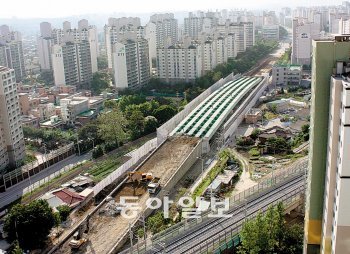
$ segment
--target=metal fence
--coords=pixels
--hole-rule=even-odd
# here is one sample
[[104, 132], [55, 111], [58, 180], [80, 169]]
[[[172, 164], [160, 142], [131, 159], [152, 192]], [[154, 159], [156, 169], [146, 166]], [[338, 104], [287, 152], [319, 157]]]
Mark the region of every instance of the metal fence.
[[[231, 248], [238, 245], [239, 241], [239, 234], [242, 228], [244, 221], [240, 225], [236, 225], [234, 228], [230, 227], [221, 232], [220, 234], [212, 236], [211, 238], [203, 242], [198, 245], [193, 247], [189, 253], [213, 253], [218, 254]], [[302, 201], [303, 193], [305, 188], [304, 186], [296, 190], [283, 196], [282, 200], [277, 201], [282, 202], [287, 209], [290, 205], [298, 204]], [[246, 217], [247, 220], [255, 218], [259, 211], [256, 211]], [[263, 208], [263, 211], [266, 211], [271, 204], [269, 204]]]
[[151, 140], [150, 140], [143, 145], [137, 149], [129, 153], [129, 154], [131, 158], [126, 162], [115, 170], [109, 175], [93, 187], [94, 195], [97, 195], [99, 192], [112, 183], [117, 179], [124, 175], [124, 177], [126, 172], [132, 170], [141, 159], [152, 151], [157, 147], [157, 139], [155, 138]]
[[[307, 158], [303, 158], [292, 165], [275, 173], [268, 175], [264, 178], [256, 185], [248, 189], [233, 196], [229, 200], [230, 208], [247, 201], [247, 199], [259, 194], [260, 192], [265, 191], [272, 188], [276, 185], [280, 183], [284, 182], [294, 176], [299, 175], [306, 172], [307, 166]], [[139, 253], [142, 253], [147, 250], [151, 250], [155, 246], [165, 242], [191, 229], [200, 223], [208, 218], [210, 211], [202, 213], [201, 219], [191, 220], [190, 222], [182, 221], [167, 229], [155, 235], [148, 242], [141, 241], [134, 247], [134, 251], [138, 248]], [[214, 242], [214, 240], [210, 242], [212, 250], [219, 245], [217, 244], [222, 242], [220, 237], [218, 235]], [[230, 235], [225, 231], [223, 234], [227, 235], [225, 240], [229, 241], [229, 237], [237, 235], [239, 231], [237, 228], [237, 231], [233, 231]], [[286, 205], [285, 201], [291, 200], [290, 195], [286, 195], [282, 200]], [[121, 253], [129, 253], [127, 250]], [[207, 246], [209, 243], [206, 243]]]
[[75, 153], [74, 143], [69, 144], [51, 152], [42, 157], [41, 160], [34, 161], [14, 170], [3, 175], [0, 184], [0, 191], [6, 191], [6, 189], [32, 176], [62, 160], [67, 158]]

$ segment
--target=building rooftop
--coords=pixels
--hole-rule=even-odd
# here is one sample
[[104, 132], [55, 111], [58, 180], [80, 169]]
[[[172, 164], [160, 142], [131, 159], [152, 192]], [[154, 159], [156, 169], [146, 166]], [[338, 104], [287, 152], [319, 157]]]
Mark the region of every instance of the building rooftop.
[[78, 116], [83, 117], [89, 117], [95, 114], [95, 111], [93, 110], [87, 110], [89, 111], [85, 111], [79, 114]]

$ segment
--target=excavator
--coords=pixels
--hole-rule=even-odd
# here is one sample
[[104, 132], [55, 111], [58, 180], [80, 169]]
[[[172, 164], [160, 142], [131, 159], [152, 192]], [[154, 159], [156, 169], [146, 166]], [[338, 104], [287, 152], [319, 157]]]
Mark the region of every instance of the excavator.
[[87, 242], [87, 237], [86, 239], [83, 235], [89, 231], [89, 222], [90, 216], [88, 216], [85, 223], [83, 223], [79, 226], [77, 231], [74, 233], [73, 238], [69, 243], [70, 248], [71, 246], [71, 252], [76, 251]]
[[139, 183], [144, 182], [142, 183], [152, 181], [154, 178], [152, 174], [153, 173], [145, 173], [136, 171], [134, 172], [128, 172], [129, 181], [135, 183], [135, 182]]

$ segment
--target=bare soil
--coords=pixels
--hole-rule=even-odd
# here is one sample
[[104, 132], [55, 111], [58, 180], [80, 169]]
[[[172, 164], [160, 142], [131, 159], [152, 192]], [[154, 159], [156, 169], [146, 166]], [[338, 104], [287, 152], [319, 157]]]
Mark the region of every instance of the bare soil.
[[[139, 170], [140, 172], [151, 173], [156, 177], [161, 178], [161, 185], [164, 185], [172, 176], [198, 143], [200, 139], [192, 137], [184, 137], [182, 136], [169, 138]], [[95, 253], [97, 254], [108, 253], [114, 245], [119, 241], [122, 236], [128, 229], [129, 223], [133, 223], [134, 219], [126, 219], [119, 215], [115, 217], [104, 215], [100, 215], [97, 213], [90, 218], [90, 229], [87, 236], [88, 242], [85, 246], [74, 253]], [[138, 198], [138, 203], [144, 211], [146, 201], [149, 196], [146, 190], [146, 185], [141, 184], [135, 187], [135, 193]], [[119, 202], [121, 196], [134, 196], [134, 187], [132, 183], [125, 183], [122, 187], [114, 196], [116, 202]], [[71, 253], [70, 249], [67, 241], [57, 253]]]

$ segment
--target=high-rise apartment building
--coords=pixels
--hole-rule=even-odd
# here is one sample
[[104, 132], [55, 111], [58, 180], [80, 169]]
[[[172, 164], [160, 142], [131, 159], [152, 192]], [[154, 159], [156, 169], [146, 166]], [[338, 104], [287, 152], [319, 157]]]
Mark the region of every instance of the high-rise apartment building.
[[314, 253], [329, 254], [348, 253], [350, 248], [350, 206], [348, 200], [350, 189], [350, 106], [350, 83], [348, 78], [350, 71], [349, 55], [350, 49], [350, 35], [337, 35], [334, 40], [323, 40], [313, 41], [312, 78], [311, 128], [309, 162], [309, 167], [307, 199], [305, 215], [305, 253]]
[[108, 67], [111, 71], [113, 68], [113, 45], [118, 42], [118, 40], [124, 39], [123, 35], [127, 34], [127, 36], [131, 35], [129, 36], [133, 38], [138, 36], [133, 34], [137, 34], [138, 29], [141, 25], [140, 18], [136, 17], [125, 17], [123, 18], [109, 18], [108, 20], [108, 24], [106, 24], [104, 28], [106, 49], [108, 63]]
[[320, 38], [320, 29], [319, 24], [315, 23], [305, 22], [299, 22], [296, 18], [293, 21], [293, 33], [292, 52], [292, 56], [291, 58], [292, 64], [307, 65], [311, 65], [311, 48], [312, 40]]
[[149, 55], [148, 40], [140, 38], [139, 39], [135, 38], [133, 39], [123, 39], [119, 40], [113, 44], [112, 64], [115, 81], [116, 88], [119, 89], [131, 88], [136, 88], [144, 85], [148, 83], [150, 78]]
[[218, 24], [218, 18], [213, 15], [211, 14], [213, 13], [200, 13], [197, 17], [194, 13], [190, 12], [188, 17], [184, 19], [184, 33], [185, 35], [190, 37], [193, 39], [198, 39], [198, 38], [201, 34], [202, 33], [211, 33], [213, 28]]
[[88, 88], [92, 80], [92, 68], [90, 50], [90, 45], [88, 41], [83, 40], [79, 42], [69, 41], [59, 44], [54, 45], [52, 48], [52, 63], [54, 78], [55, 85], [60, 86], [64, 85], [68, 85], [77, 86], [83, 88]]
[[52, 28], [50, 23], [46, 22], [42, 22], [40, 25], [40, 29], [41, 35], [37, 40], [38, 48], [39, 61], [41, 69], [41, 70], [45, 71], [52, 70], [51, 49], [54, 44], [54, 40], [52, 36]]
[[157, 48], [157, 61], [158, 75], [160, 79], [166, 82], [174, 83], [179, 82], [193, 82], [197, 78], [202, 75], [202, 63], [201, 56], [202, 54], [200, 45], [175, 45], [165, 48]]
[[156, 26], [156, 46], [159, 47], [164, 47], [166, 42], [166, 39], [169, 38], [170, 40], [170, 44], [173, 45], [177, 42], [178, 38], [178, 24], [177, 19], [174, 18], [174, 14], [170, 13], [165, 13], [167, 14], [155, 14], [150, 17], [150, 22], [154, 23]]
[[15, 167], [25, 158], [25, 148], [23, 132], [20, 117], [21, 114], [19, 106], [15, 70], [0, 65], [0, 170], [4, 170], [8, 166]]
[[231, 23], [228, 27], [228, 33], [236, 34], [235, 35], [237, 53], [240, 53], [246, 51], [246, 49], [255, 45], [255, 38], [254, 23], [252, 22], [242, 22], [238, 23]]
[[41, 36], [38, 39], [38, 49], [39, 59], [40, 65], [42, 70], [52, 70], [52, 61], [51, 57], [52, 53], [52, 47], [55, 45], [60, 45], [69, 42], [79, 43], [88, 41], [89, 45], [90, 55], [90, 60], [91, 68], [93, 73], [98, 71], [97, 62], [97, 58], [99, 54], [98, 50], [98, 46], [97, 29], [95, 26], [90, 26], [87, 20], [83, 19], [78, 22], [78, 28], [72, 29], [70, 22], [66, 21], [63, 24], [63, 29], [52, 29], [50, 23], [46, 22], [42, 22], [40, 25]]
[[15, 70], [16, 81], [18, 82], [22, 80], [25, 76], [25, 70], [23, 50], [21, 34], [19, 32], [11, 31], [7, 25], [2, 25], [0, 28], [0, 65], [8, 67]]
[[262, 28], [262, 38], [266, 39], [267, 40], [273, 40], [278, 41], [279, 39], [279, 25], [264, 25]]

